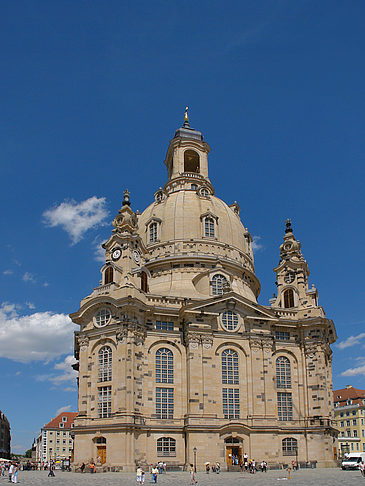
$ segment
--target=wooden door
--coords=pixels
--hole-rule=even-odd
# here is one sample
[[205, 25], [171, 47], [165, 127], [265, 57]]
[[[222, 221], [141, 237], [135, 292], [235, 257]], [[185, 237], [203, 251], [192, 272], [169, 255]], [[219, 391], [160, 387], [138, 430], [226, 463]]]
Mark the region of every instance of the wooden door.
[[100, 464], [103, 465], [106, 461], [106, 446], [104, 445], [98, 445], [97, 447], [98, 457], [100, 457]]
[[232, 447], [230, 446], [226, 446], [226, 464], [228, 465], [232, 465]]

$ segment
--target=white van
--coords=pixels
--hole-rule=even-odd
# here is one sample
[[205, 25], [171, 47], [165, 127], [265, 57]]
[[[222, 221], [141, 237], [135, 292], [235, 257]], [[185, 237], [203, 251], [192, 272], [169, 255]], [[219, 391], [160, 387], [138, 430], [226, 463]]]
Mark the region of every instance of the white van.
[[359, 469], [359, 466], [362, 460], [363, 461], [365, 462], [365, 452], [358, 452], [356, 453], [346, 453], [344, 457], [341, 464], [341, 468], [344, 470], [349, 469]]

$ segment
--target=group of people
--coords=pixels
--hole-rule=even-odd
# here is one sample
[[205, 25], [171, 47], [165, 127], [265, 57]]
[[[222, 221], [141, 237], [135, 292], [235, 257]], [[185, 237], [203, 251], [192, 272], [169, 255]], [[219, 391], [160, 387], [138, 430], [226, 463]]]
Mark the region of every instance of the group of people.
[[[167, 473], [166, 472], [166, 463], [161, 461], [156, 464], [151, 464], [150, 467], [151, 478], [150, 482], [153, 483], [157, 483], [157, 479], [159, 474]], [[136, 472], [136, 478], [137, 484], [144, 484], [145, 480], [145, 474], [146, 474], [144, 470], [141, 466], [138, 466]]]
[[16, 483], [18, 482], [19, 463], [8, 461], [10, 462], [5, 462], [0, 464], [0, 468], [1, 476], [5, 476], [7, 473], [9, 477], [9, 482]]
[[205, 465], [206, 473], [208, 474], [210, 473], [210, 469], [213, 473], [219, 474], [221, 470], [221, 467], [219, 462], [217, 462], [210, 467], [210, 463], [208, 461]]
[[[244, 453], [243, 458], [239, 465], [242, 472], [250, 472], [248, 473], [254, 474], [258, 471], [257, 466], [255, 459], [249, 459], [248, 453]], [[267, 463], [264, 459], [259, 465], [261, 472], [267, 472]], [[234, 463], [238, 465], [238, 461]], [[237, 458], [233, 459], [236, 460]]]

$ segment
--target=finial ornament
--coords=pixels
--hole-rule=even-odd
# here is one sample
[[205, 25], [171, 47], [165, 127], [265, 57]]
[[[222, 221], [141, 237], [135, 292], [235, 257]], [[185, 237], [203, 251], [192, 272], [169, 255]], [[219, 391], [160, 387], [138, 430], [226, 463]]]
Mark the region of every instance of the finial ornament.
[[285, 233], [290, 233], [292, 232], [291, 221], [292, 220], [288, 219], [286, 221], [286, 226]]
[[124, 196], [122, 204], [122, 206], [128, 205], [129, 206], [131, 205], [130, 200], [130, 193], [127, 188], [124, 192]]
[[184, 127], [189, 127], [189, 122], [188, 109], [189, 109], [187, 105], [185, 109], [184, 120]]

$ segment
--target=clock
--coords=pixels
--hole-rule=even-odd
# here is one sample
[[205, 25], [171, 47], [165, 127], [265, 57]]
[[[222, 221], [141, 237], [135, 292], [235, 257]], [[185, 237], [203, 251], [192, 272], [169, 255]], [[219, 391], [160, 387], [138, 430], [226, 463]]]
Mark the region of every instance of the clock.
[[112, 252], [112, 259], [115, 261], [119, 259], [121, 255], [121, 249], [119, 248], [115, 248]]
[[295, 273], [293, 272], [288, 272], [284, 277], [284, 281], [289, 284], [290, 283], [292, 283], [295, 279]]
[[133, 250], [133, 257], [136, 263], [139, 263], [140, 261], [140, 255], [138, 251], [139, 250]]

